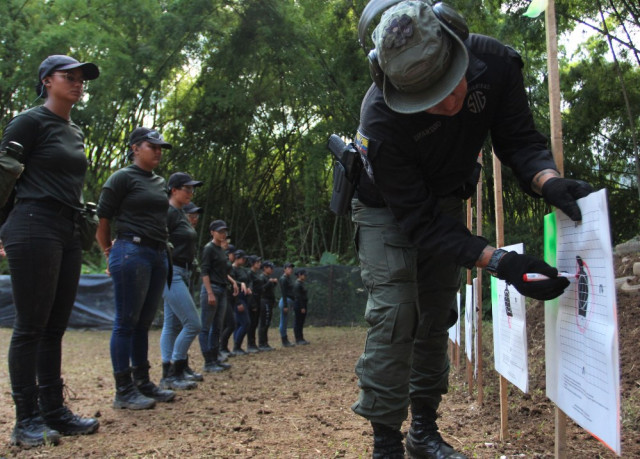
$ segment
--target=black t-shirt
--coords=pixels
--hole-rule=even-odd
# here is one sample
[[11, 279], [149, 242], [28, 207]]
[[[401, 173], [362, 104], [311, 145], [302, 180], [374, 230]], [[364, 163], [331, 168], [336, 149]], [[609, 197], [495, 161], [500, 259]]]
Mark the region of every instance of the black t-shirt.
[[270, 276], [268, 276], [263, 272], [259, 274], [259, 278], [261, 285], [261, 298], [272, 300], [275, 300], [275, 289], [276, 285], [274, 282], [270, 282]]
[[219, 246], [210, 241], [203, 248], [201, 259], [201, 276], [209, 276], [210, 282], [224, 287], [228, 282], [227, 276], [230, 271], [230, 266], [228, 263], [228, 258], [225, 251]]
[[279, 279], [279, 284], [283, 301], [284, 307], [289, 307], [288, 302], [289, 299], [293, 299], [294, 295], [293, 290], [293, 279], [289, 276], [283, 274]]
[[55, 200], [72, 208], [78, 209], [82, 208], [82, 192], [87, 165], [87, 161], [84, 148], [84, 136], [82, 131], [73, 121], [62, 118], [43, 106], [38, 106], [21, 113], [9, 121], [4, 130], [0, 150], [11, 141], [19, 142], [23, 147], [25, 169], [16, 185], [16, 199]]
[[167, 226], [169, 234], [169, 240], [173, 246], [172, 256], [172, 260], [176, 263], [184, 265], [193, 261], [196, 255], [197, 233], [189, 221], [188, 218], [182, 209], [178, 209], [170, 205], [167, 216]]
[[296, 301], [299, 308], [306, 309], [308, 304], [308, 298], [307, 291], [306, 287], [302, 281], [296, 280], [294, 287], [294, 297]]
[[435, 255], [454, 259], [458, 264], [471, 268], [488, 242], [473, 236], [460, 221], [441, 213], [438, 200], [448, 196], [462, 197], [466, 191], [474, 191], [475, 183], [470, 183], [476, 169], [478, 155], [489, 133], [497, 156], [515, 172], [524, 191], [538, 198], [529, 188], [535, 173], [545, 169], [556, 169], [545, 139], [535, 128], [521, 74], [522, 61], [514, 50], [489, 37], [472, 34], [465, 43], [469, 53], [469, 65], [466, 75], [468, 88], [463, 107], [456, 116], [442, 116], [425, 113], [401, 114], [393, 111], [385, 104], [381, 90], [373, 84], [363, 100], [356, 144], [365, 165], [358, 186], [358, 198], [366, 205], [377, 207], [388, 207], [411, 242], [418, 248], [428, 250]]
[[135, 165], [130, 165], [113, 173], [103, 186], [98, 205], [97, 213], [100, 218], [116, 219], [115, 226], [116, 233], [128, 233], [161, 242], [167, 241], [167, 211], [169, 206], [164, 179], [153, 172], [146, 171]]

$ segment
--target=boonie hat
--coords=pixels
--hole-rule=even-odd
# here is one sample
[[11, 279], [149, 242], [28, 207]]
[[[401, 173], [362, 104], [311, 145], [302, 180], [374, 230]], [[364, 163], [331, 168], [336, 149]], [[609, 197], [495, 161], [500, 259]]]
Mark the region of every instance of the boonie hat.
[[182, 209], [185, 213], [190, 214], [195, 214], [193, 213], [202, 214], [204, 210], [200, 207], [196, 206], [193, 202], [189, 202], [188, 204], [184, 205]]
[[386, 104], [393, 110], [400, 113], [414, 113], [426, 110], [438, 104], [454, 90], [465, 74], [468, 66], [468, 53], [462, 41], [456, 34], [437, 18], [429, 2], [408, 0], [393, 6], [384, 12], [379, 23], [372, 34], [372, 39], [376, 49], [378, 62], [384, 74], [383, 93]]
[[194, 180], [189, 174], [182, 172], [176, 172], [170, 176], [168, 183], [168, 188], [170, 189], [175, 188], [179, 188], [183, 186], [191, 186], [196, 187], [201, 186], [204, 182]]
[[159, 145], [164, 148], [171, 149], [172, 145], [166, 142], [162, 136], [158, 131], [154, 130], [144, 127], [138, 127], [131, 132], [129, 139], [129, 146], [139, 143], [143, 141], [147, 141], [152, 144]]
[[[228, 228], [225, 222], [221, 220], [215, 220], [210, 223], [209, 227], [209, 231], [219, 231], [223, 229], [228, 229]], [[230, 244], [227, 250], [228, 251], [235, 251], [235, 247]]]

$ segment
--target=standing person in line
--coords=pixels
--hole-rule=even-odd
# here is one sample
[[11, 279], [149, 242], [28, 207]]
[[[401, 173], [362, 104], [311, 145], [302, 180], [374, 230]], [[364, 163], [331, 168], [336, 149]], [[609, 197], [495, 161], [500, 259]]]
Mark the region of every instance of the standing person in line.
[[297, 345], [307, 345], [311, 343], [304, 339], [303, 329], [308, 309], [308, 296], [305, 284], [307, 274], [305, 269], [297, 269], [295, 273], [297, 278], [294, 287], [294, 334]]
[[230, 275], [230, 267], [228, 263], [228, 258], [223, 247], [226, 243], [228, 228], [226, 223], [220, 219], [211, 222], [209, 228], [212, 240], [206, 244], [202, 251], [201, 262], [202, 283], [200, 298], [202, 329], [199, 336], [199, 341], [204, 360], [204, 372], [221, 372], [232, 366], [221, 361], [219, 357], [220, 343], [220, 336], [228, 307], [228, 295], [227, 284], [231, 283], [237, 291], [237, 285]]
[[[442, 439], [436, 421], [439, 404], [448, 387], [447, 329], [456, 322], [455, 297], [460, 285], [462, 267], [479, 267], [515, 286], [524, 295], [544, 301], [559, 296], [569, 284], [554, 268], [534, 257], [492, 248], [483, 238], [470, 234], [464, 223], [463, 201], [474, 193], [480, 172], [476, 159], [489, 133], [497, 156], [513, 170], [525, 192], [565, 211], [574, 221], [582, 218], [575, 200], [588, 194], [592, 188], [584, 182], [560, 178], [544, 137], [535, 129], [521, 74], [522, 60], [514, 50], [489, 37], [469, 33], [465, 20], [447, 4], [427, 1], [402, 1], [389, 8], [390, 2], [372, 1], [364, 9], [359, 25], [360, 41], [364, 48], [369, 23], [386, 8], [372, 36], [375, 49], [368, 53], [374, 82], [363, 99], [356, 144], [363, 166], [352, 207], [352, 217], [357, 226], [356, 240], [363, 282], [369, 294], [365, 316], [370, 327], [363, 353], [355, 367], [361, 394], [351, 409], [371, 422], [374, 435], [374, 458], [404, 458], [402, 427], [411, 405], [412, 420], [405, 444], [411, 458], [466, 458]], [[550, 278], [541, 282], [523, 283], [524, 272], [542, 273]]]
[[284, 272], [279, 280], [279, 284], [281, 292], [281, 297], [279, 302], [280, 314], [280, 320], [279, 329], [283, 348], [295, 346], [288, 339], [287, 333], [288, 317], [289, 310], [294, 306], [294, 299], [292, 274], [294, 267], [293, 263], [288, 262], [284, 264]]
[[252, 353], [260, 352], [256, 343], [256, 333], [260, 317], [260, 297], [262, 293], [260, 279], [261, 257], [254, 255], [248, 256], [249, 275], [252, 287], [251, 288], [252, 293], [249, 298], [249, 309], [250, 323], [247, 334], [247, 352]]
[[262, 272], [259, 277], [260, 289], [260, 314], [258, 334], [258, 345], [260, 351], [270, 351], [275, 349], [269, 345], [268, 338], [268, 332], [271, 322], [276, 301], [275, 294], [275, 289], [278, 279], [271, 277], [275, 266], [272, 262], [267, 260], [261, 264]]
[[171, 283], [164, 286], [164, 312], [163, 325], [160, 342], [163, 375], [159, 386], [164, 389], [187, 390], [197, 387], [196, 381], [203, 381], [202, 375], [188, 371], [188, 351], [191, 344], [201, 331], [201, 320], [188, 287], [194, 260], [196, 256], [197, 234], [183, 209], [191, 200], [196, 188], [202, 185], [201, 181], [194, 180], [188, 173], [176, 172], [170, 176], [168, 183], [169, 195], [169, 208], [167, 218], [167, 226], [170, 242], [173, 246], [172, 252], [173, 274]]
[[[165, 180], [153, 172], [162, 159], [162, 148], [171, 148], [158, 131], [139, 126], [130, 133], [127, 157], [134, 163], [113, 173], [103, 186], [98, 206], [99, 223], [96, 238], [108, 261], [108, 267], [113, 281], [116, 312], [110, 346], [116, 391], [113, 408], [144, 409], [154, 408], [156, 401], [167, 402], [173, 400], [176, 392], [160, 389], [150, 380], [148, 356], [148, 332], [160, 303], [168, 272], [167, 237], [167, 214], [169, 205]], [[114, 220], [116, 238], [112, 246], [111, 225]]]
[[24, 111], [9, 121], [4, 130], [0, 150], [4, 150], [11, 141], [23, 145], [25, 169], [16, 185], [17, 202], [0, 232], [0, 253], [3, 245], [8, 259], [16, 315], [9, 347], [8, 362], [12, 393], [16, 408], [16, 421], [10, 441], [14, 445], [37, 446], [46, 442], [57, 444], [61, 435], [91, 434], [99, 428], [99, 420], [76, 416], [64, 405], [63, 382], [61, 377], [62, 341], [75, 299], [81, 270], [82, 250], [77, 223], [82, 207], [82, 192], [87, 166], [83, 132], [70, 118], [72, 107], [82, 99], [85, 81], [97, 78], [100, 74], [97, 66], [91, 63], [82, 63], [69, 56], [53, 55], [46, 58], [39, 66], [37, 90], [39, 96], [46, 99], [43, 105]]
[[[203, 212], [203, 208], [196, 206], [192, 201], [183, 207], [183, 210], [192, 226], [196, 229], [200, 216]], [[198, 284], [201, 276], [199, 261], [198, 257], [195, 257], [192, 264], [191, 275], [189, 282], [189, 290], [193, 297], [195, 292], [196, 292], [199, 286]], [[194, 373], [192, 369], [188, 365], [187, 372]]]
[[239, 285], [239, 292], [235, 298], [234, 311], [236, 327], [233, 334], [234, 343], [234, 347], [231, 355], [235, 356], [248, 354], [242, 348], [242, 344], [249, 328], [250, 322], [249, 304], [252, 293], [251, 286], [251, 279], [249, 275], [249, 270], [244, 266], [247, 258], [245, 251], [238, 249], [235, 253], [235, 258], [232, 267], [231, 276]]
[[[236, 323], [235, 319], [234, 306], [239, 290], [238, 285], [234, 279], [234, 283], [229, 282], [227, 285], [227, 306], [223, 322], [220, 340], [220, 361], [224, 362], [227, 358], [232, 356], [230, 349], [229, 351], [228, 343], [236, 328]], [[236, 250], [235, 246], [227, 241], [225, 241], [226, 247], [223, 247], [227, 255], [227, 261], [230, 272], [235, 259], [235, 254]]]

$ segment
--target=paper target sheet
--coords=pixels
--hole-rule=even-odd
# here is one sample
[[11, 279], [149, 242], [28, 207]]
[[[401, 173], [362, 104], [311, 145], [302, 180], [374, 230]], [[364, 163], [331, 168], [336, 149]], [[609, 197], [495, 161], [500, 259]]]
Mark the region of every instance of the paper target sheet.
[[582, 216], [582, 222], [572, 222], [561, 210], [545, 217], [545, 259], [560, 270], [571, 274], [571, 284], [560, 297], [545, 304], [546, 381], [548, 397], [552, 400], [570, 417], [616, 453], [620, 455], [620, 395], [617, 309], [606, 191], [600, 190], [578, 201]]
[[[491, 281], [492, 315], [493, 321], [494, 361], [496, 371], [526, 394], [529, 388], [528, 367], [525, 298], [512, 286], [505, 281], [492, 276]], [[514, 251], [522, 255], [524, 250], [523, 243], [502, 247], [506, 251]]]
[[459, 291], [456, 296], [457, 308], [457, 315], [458, 319], [453, 326], [449, 328], [448, 333], [449, 338], [454, 344], [459, 345], [460, 343], [460, 333], [461, 329], [460, 318], [461, 317], [460, 313], [461, 295]]

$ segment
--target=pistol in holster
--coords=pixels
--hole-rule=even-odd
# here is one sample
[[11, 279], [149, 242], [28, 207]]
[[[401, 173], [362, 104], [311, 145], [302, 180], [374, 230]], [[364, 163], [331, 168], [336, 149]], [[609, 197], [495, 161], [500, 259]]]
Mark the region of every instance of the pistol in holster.
[[333, 177], [333, 187], [330, 208], [336, 215], [341, 216], [346, 215], [350, 209], [352, 199], [355, 192], [357, 182], [359, 178], [362, 166], [362, 162], [354, 143], [346, 144], [341, 138], [332, 133], [328, 141], [328, 148], [337, 160], [334, 162]]

